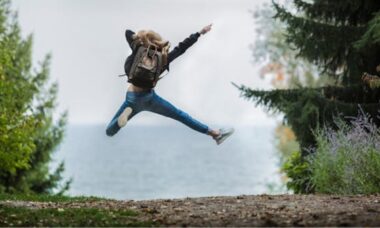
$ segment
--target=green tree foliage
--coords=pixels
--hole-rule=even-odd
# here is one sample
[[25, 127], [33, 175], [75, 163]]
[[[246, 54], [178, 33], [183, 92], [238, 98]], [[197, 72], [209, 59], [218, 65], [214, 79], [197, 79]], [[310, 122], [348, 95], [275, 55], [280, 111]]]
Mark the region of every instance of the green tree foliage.
[[51, 155], [62, 140], [66, 121], [66, 114], [62, 114], [56, 123], [53, 119], [57, 89], [57, 84], [48, 84], [50, 56], [47, 56], [41, 64], [38, 70], [32, 70], [32, 36], [22, 39], [17, 22], [17, 17], [10, 10], [10, 2], [6, 0], [0, 0], [0, 117], [0, 191], [7, 192], [18, 192], [51, 193], [56, 188], [61, 192], [65, 191], [69, 186], [70, 181], [59, 186], [64, 165], [62, 162], [53, 173], [49, 173], [48, 164], [51, 160]]
[[[374, 73], [377, 63], [380, 51], [379, 43], [365, 38], [366, 34], [371, 33], [376, 23], [376, 14], [380, 9], [380, 5], [379, 1], [373, 0], [355, 0], [351, 1], [339, 0], [335, 1], [323, 0], [315, 0], [310, 3], [303, 0], [293, 0], [294, 5], [301, 14], [293, 14], [283, 7], [275, 3], [273, 4], [277, 13], [276, 18], [287, 23], [287, 41], [290, 45], [298, 50], [299, 55], [318, 66], [323, 70], [333, 77], [340, 77], [344, 85], [348, 85], [360, 82], [360, 76], [362, 72], [367, 72]], [[360, 50], [355, 47], [355, 42], [360, 42], [362, 47], [372, 47], [369, 49], [364, 49]]]
[[380, 12], [378, 12], [374, 18], [369, 22], [367, 31], [365, 33], [360, 40], [355, 43], [355, 47], [360, 50], [364, 50], [363, 51], [368, 48], [371, 48], [380, 44]]
[[282, 89], [270, 91], [256, 91], [244, 86], [239, 86], [243, 96], [252, 99], [257, 104], [266, 106], [269, 111], [284, 113], [286, 122], [292, 127], [301, 145], [304, 155], [308, 154], [306, 149], [315, 145], [316, 141], [312, 131], [326, 124], [332, 124], [334, 116], [357, 116], [359, 104], [367, 112], [375, 116], [380, 107], [379, 102], [380, 96], [378, 88], [371, 88], [361, 81], [361, 73], [366, 72], [375, 72], [380, 56], [380, 44], [376, 40], [368, 37], [376, 37], [377, 32], [374, 28], [378, 26], [378, 14], [380, 10], [380, 2], [376, 0], [357, 0], [349, 1], [339, 0], [335, 1], [321, 0], [308, 1], [292, 0], [294, 8], [288, 8], [273, 2], [273, 6], [276, 12], [275, 18], [286, 24], [286, 44], [296, 52], [301, 64], [306, 60], [316, 66], [320, 75], [325, 74], [332, 78], [337, 80], [336, 86], [314, 88]]
[[374, 101], [380, 100], [380, 90], [373, 91], [372, 89], [362, 90], [362, 86], [344, 87], [340, 88], [334, 87], [309, 88], [267, 91], [257, 91], [241, 86], [242, 95], [256, 102], [256, 105], [262, 105], [266, 107], [267, 111], [276, 113], [277, 112], [285, 113], [285, 122], [289, 122], [299, 141], [305, 156], [308, 152], [308, 148], [315, 145], [315, 138], [313, 131], [326, 124], [332, 124], [335, 117], [342, 116], [356, 116], [360, 106], [368, 113], [375, 117], [379, 108], [379, 104]]

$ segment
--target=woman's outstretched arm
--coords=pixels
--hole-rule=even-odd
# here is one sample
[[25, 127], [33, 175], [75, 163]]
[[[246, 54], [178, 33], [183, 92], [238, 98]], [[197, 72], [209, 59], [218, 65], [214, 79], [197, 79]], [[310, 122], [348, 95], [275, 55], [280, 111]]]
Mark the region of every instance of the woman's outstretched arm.
[[197, 41], [201, 34], [202, 35], [203, 35], [210, 31], [211, 29], [212, 24], [206, 26], [199, 32], [195, 32], [197, 33], [192, 34], [187, 38], [183, 41], [178, 44], [168, 55], [168, 64], [175, 59], [184, 53], [190, 47]]

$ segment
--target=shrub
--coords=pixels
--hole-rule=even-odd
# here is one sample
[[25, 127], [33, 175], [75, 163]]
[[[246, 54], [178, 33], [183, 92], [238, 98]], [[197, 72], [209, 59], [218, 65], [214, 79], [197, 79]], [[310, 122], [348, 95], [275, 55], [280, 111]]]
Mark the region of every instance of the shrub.
[[58, 85], [49, 81], [49, 73], [50, 55], [43, 60], [38, 68], [32, 68], [32, 36], [28, 36], [25, 40], [21, 35], [21, 31], [17, 22], [17, 18], [10, 9], [10, 0], [0, 0], [0, 127], [0, 193], [4, 192], [11, 193], [17, 192], [28, 193], [52, 193], [56, 190], [59, 194], [68, 189], [70, 181], [61, 183], [64, 166], [61, 162], [56, 169], [50, 172], [48, 165], [52, 158], [53, 153], [64, 137], [64, 128], [66, 124], [66, 114], [64, 113], [54, 120], [53, 113], [56, 106], [56, 98]]
[[312, 174], [311, 180], [316, 191], [320, 193], [343, 194], [368, 194], [380, 192], [380, 134], [379, 129], [372, 121], [370, 117], [362, 113], [358, 117], [354, 118], [348, 123], [338, 119], [336, 123], [338, 130], [326, 127], [316, 132], [317, 146], [314, 150], [314, 154], [310, 160], [310, 166]]
[[311, 174], [309, 166], [310, 166], [308, 161], [302, 157], [300, 150], [292, 153], [283, 165], [282, 167], [282, 171], [286, 174], [289, 179], [286, 185], [288, 189], [294, 191], [294, 193], [308, 193], [313, 192], [312, 184], [310, 182]]

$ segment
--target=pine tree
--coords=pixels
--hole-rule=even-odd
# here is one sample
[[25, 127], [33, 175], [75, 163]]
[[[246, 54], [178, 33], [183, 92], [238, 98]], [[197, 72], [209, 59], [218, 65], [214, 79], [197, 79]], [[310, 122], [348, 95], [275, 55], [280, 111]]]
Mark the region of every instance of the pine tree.
[[342, 0], [331, 1], [327, 0], [316, 0], [312, 1], [292, 0], [295, 9], [289, 9], [277, 3], [272, 3], [276, 13], [275, 18], [286, 24], [286, 44], [297, 52], [298, 58], [308, 61], [318, 67], [320, 74], [325, 74], [337, 81], [335, 86], [312, 88], [289, 89], [268, 91], [255, 91], [243, 86], [238, 86], [244, 96], [255, 101], [257, 105], [264, 105], [269, 111], [285, 113], [285, 122], [291, 125], [302, 148], [304, 156], [308, 154], [308, 147], [315, 145], [315, 138], [312, 132], [323, 125], [333, 125], [334, 117], [356, 116], [360, 107], [374, 117], [378, 114], [380, 95], [379, 88], [371, 88], [360, 80], [363, 72], [375, 73], [380, 60], [379, 18], [380, 10], [380, 2], [376, 0], [354, 0], [350, 1]]
[[[366, 72], [374, 73], [379, 60], [379, 43], [369, 37], [379, 25], [376, 15], [380, 9], [380, 5], [379, 1], [373, 0], [355, 0], [351, 1], [339, 0], [335, 1], [321, 0], [314, 0], [313, 3], [308, 3], [302, 0], [293, 0], [294, 5], [301, 14], [292, 14], [284, 8], [275, 3], [273, 4], [277, 12], [276, 17], [287, 24], [287, 42], [298, 50], [300, 56], [314, 63], [333, 77], [340, 77], [343, 84], [346, 85], [354, 84], [359, 82], [361, 73]], [[360, 45], [361, 49], [357, 48]]]
[[49, 84], [49, 71], [50, 55], [46, 57], [38, 70], [32, 69], [32, 60], [31, 56], [32, 36], [23, 39], [20, 34], [20, 29], [17, 23], [17, 16], [10, 11], [10, 2], [6, 0], [0, 0], [0, 117], [0, 192], [19, 192], [52, 193], [55, 188], [60, 192], [67, 190], [69, 186], [70, 180], [59, 187], [64, 166], [62, 162], [53, 173], [49, 172], [48, 164], [51, 160], [51, 155], [62, 140], [66, 121], [66, 113], [62, 114], [56, 124], [53, 118], [57, 89], [57, 83]]

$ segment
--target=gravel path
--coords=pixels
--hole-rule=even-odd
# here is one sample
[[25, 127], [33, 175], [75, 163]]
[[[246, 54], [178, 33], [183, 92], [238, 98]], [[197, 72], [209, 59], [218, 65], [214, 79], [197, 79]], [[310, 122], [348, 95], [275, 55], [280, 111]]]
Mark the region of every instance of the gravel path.
[[140, 221], [152, 220], [164, 226], [380, 226], [380, 195], [364, 196], [336, 196], [314, 195], [259, 195], [257, 196], [213, 197], [160, 200], [138, 201], [121, 201], [111, 200], [61, 203], [41, 202], [11, 201], [1, 201], [0, 205], [17, 206], [25, 207], [33, 209], [48, 208], [70, 208], [87, 207], [109, 209], [127, 208], [140, 212], [138, 218]]

